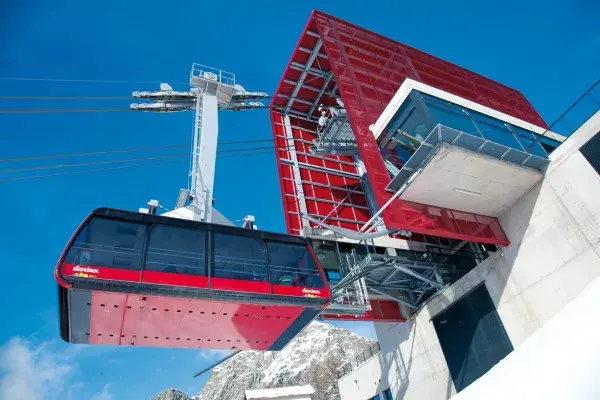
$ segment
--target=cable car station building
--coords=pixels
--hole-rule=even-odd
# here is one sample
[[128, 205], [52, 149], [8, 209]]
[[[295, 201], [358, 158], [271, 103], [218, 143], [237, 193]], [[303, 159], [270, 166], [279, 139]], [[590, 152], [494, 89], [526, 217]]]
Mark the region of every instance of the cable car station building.
[[[504, 358], [583, 290], [600, 272], [600, 134], [600, 102], [587, 116], [590, 120], [565, 135], [554, 133], [520, 92], [450, 63], [315, 10], [310, 17], [284, 73], [270, 107], [282, 197], [288, 233], [308, 238], [331, 286], [332, 301], [323, 318], [374, 321], [381, 352], [365, 364], [339, 377], [341, 399], [368, 399], [391, 394], [394, 399], [446, 399], [468, 386]], [[591, 91], [600, 89], [597, 83], [586, 95], [598, 101]]]

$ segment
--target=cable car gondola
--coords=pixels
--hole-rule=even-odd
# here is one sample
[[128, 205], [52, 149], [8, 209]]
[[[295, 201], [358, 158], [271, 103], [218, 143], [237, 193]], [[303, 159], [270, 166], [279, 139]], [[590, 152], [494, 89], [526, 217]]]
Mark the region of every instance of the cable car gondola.
[[63, 251], [55, 270], [55, 277], [58, 283], [61, 337], [71, 343], [137, 346], [226, 349], [280, 350], [330, 303], [330, 291], [320, 264], [305, 238], [133, 212], [102, 208], [91, 213], [78, 228]]

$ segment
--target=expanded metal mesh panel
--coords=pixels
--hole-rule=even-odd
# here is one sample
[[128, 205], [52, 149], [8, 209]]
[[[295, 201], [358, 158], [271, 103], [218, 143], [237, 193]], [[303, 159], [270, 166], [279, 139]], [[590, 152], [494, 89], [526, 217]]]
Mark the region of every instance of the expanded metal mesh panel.
[[[546, 127], [545, 123], [524, 97], [519, 92], [445, 61], [315, 10], [311, 16], [288, 64], [271, 105], [271, 115], [289, 114], [299, 122], [311, 124], [310, 131], [298, 136], [314, 140], [315, 122], [320, 114], [317, 108], [319, 104], [336, 107], [335, 96], [341, 96], [359, 148], [360, 156], [366, 168], [375, 201], [381, 207], [392, 195], [386, 191], [390, 178], [376, 142], [369, 128], [377, 119], [406, 78], [414, 79], [540, 126]], [[505, 245], [509, 242], [495, 219], [468, 213], [463, 213], [396, 200], [384, 211], [383, 218], [388, 228], [471, 241]], [[294, 162], [286, 158], [289, 154], [279, 152], [280, 173], [285, 204], [289, 204], [289, 211], [295, 208], [285, 197], [297, 197], [293, 187], [282, 179], [294, 174], [284, 165]], [[298, 233], [302, 225], [301, 221], [287, 214], [290, 233]], [[298, 155], [299, 175], [306, 176], [302, 162], [312, 163], [315, 159], [305, 155]], [[320, 206], [324, 201], [315, 200], [318, 204], [310, 204], [311, 210], [322, 213], [326, 206]], [[346, 221], [344, 217], [337, 221], [355, 230], [358, 224]], [[283, 135], [285, 131], [273, 125], [275, 134]], [[278, 146], [288, 143], [276, 138]], [[323, 177], [317, 177], [321, 185], [327, 180]], [[354, 222], [361, 221], [361, 216], [357, 215]], [[352, 206], [353, 212], [360, 208]]]
[[304, 212], [331, 225], [354, 230], [358, 230], [371, 216], [368, 203], [354, 161], [351, 157], [312, 155], [309, 148], [316, 136], [316, 124], [294, 117], [289, 118], [289, 128], [285, 128], [285, 118], [277, 111], [272, 111], [271, 114], [281, 186], [287, 230], [289, 234], [300, 235], [303, 226], [317, 227], [302, 220], [300, 213]]
[[[521, 94], [511, 89], [452, 64], [330, 16], [318, 12], [313, 14], [314, 23], [323, 43], [323, 47], [346, 108], [359, 148], [361, 158], [365, 164], [377, 203], [382, 205], [392, 196], [385, 189], [391, 180], [374, 137], [369, 128], [378, 118], [404, 80], [410, 78], [420, 81], [541, 126], [547, 126]], [[392, 203], [382, 214], [388, 228], [403, 229], [426, 234], [505, 245], [509, 242], [496, 220], [467, 213], [459, 213], [467, 219], [455, 219], [457, 212], [405, 202], [400, 200]]]
[[515, 90], [446, 61], [323, 13], [315, 12], [312, 16], [316, 21], [315, 25], [323, 41], [323, 46], [333, 70], [338, 84], [341, 77], [353, 80], [346, 82], [352, 84], [364, 103], [362, 110], [373, 124], [396, 91], [407, 77], [450, 92], [457, 95], [540, 126], [547, 127], [544, 121], [522, 94]]

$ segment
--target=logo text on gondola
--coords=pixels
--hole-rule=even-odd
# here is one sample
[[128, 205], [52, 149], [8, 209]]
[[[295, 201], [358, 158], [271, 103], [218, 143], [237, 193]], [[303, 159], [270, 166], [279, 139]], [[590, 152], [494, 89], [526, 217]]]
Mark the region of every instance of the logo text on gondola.
[[305, 297], [317, 297], [322, 294], [321, 293], [320, 290], [315, 289], [303, 288], [302, 291]]
[[96, 276], [92, 274], [98, 274], [99, 270], [95, 268], [85, 267], [83, 267], [78, 265], [73, 268], [74, 276], [79, 277], [83, 277], [87, 278], [88, 277], [93, 277]]
[[95, 268], [76, 266], [73, 269], [74, 272], [78, 272], [93, 273], [99, 273], [99, 270]]

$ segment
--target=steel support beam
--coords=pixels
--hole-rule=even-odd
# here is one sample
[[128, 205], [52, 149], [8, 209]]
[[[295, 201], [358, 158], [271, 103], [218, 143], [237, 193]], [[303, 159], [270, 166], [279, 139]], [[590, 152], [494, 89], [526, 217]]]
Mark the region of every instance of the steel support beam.
[[284, 110], [284, 114], [288, 112], [292, 106], [296, 96], [300, 90], [302, 84], [303, 84], [308, 72], [311, 68], [315, 60], [319, 53], [322, 43], [320, 37], [312, 50], [312, 51], [298, 80], [298, 85], [294, 87], [290, 97], [286, 106]]
[[393, 264], [394, 268], [404, 273], [422, 281], [427, 283], [432, 286], [439, 289], [443, 286], [432, 280], [427, 278], [421, 274], [416, 272], [413, 270], [402, 265], [397, 264]]
[[311, 122], [317, 122], [317, 118], [308, 115], [308, 114], [300, 112], [294, 110], [290, 110], [286, 113], [284, 113], [284, 107], [278, 106], [272, 106], [274, 109], [280, 111], [282, 115], [288, 114], [293, 117], [296, 118], [302, 119]]
[[[331, 174], [357, 180], [362, 178], [358, 175], [342, 171], [330, 169], [326, 168], [299, 162], [298, 165], [303, 168], [319, 172]], [[291, 160], [281, 159], [282, 162], [289, 164]]]
[[[284, 120], [287, 143], [287, 148], [292, 164], [292, 169], [299, 208], [300, 213], [307, 213], [307, 207], [304, 198], [304, 193], [301, 181], [301, 176], [293, 138], [293, 134], [291, 128], [290, 120], [288, 115], [283, 115], [283, 120]], [[301, 218], [302, 226], [306, 228], [310, 226], [308, 222]]]
[[[306, 54], [310, 54], [312, 53], [311, 49], [301, 46], [298, 49], [303, 52], [308, 53]], [[318, 56], [324, 59], [328, 59], [327, 55], [322, 53], [319, 53]]]
[[[313, 102], [301, 98], [295, 97], [297, 98], [293, 98], [293, 101], [307, 105], [313, 105]], [[288, 95], [284, 94], [278, 93], [277, 96], [283, 98], [288, 98]], [[310, 115], [310, 114], [311, 113], [307, 114]]]
[[388, 298], [391, 300], [395, 301], [404, 305], [412, 309], [418, 308], [414, 305], [405, 300], [401, 299], [386, 292], [381, 290], [369, 287], [368, 289], [378, 294]]
[[389, 266], [389, 264], [383, 263], [383, 264], [367, 268], [365, 268], [360, 272], [351, 276], [349, 275], [345, 277], [335, 286], [331, 290], [332, 294], [344, 288], [355, 281], [364, 277], [374, 270], [385, 266]]
[[[339, 227], [329, 225], [305, 213], [301, 213], [301, 217], [313, 223], [331, 231], [337, 233], [350, 239], [361, 241], [374, 239], [379, 237], [386, 236], [391, 233], [387, 231], [383, 231], [371, 233], [367, 233], [367, 234]], [[335, 218], [329, 217], [330, 220]]]
[[384, 284], [385, 283], [395, 275], [398, 271], [397, 269], [392, 269], [384, 278], [380, 283], [380, 284]]
[[321, 99], [321, 98], [325, 92], [327, 87], [331, 81], [333, 77], [333, 74], [330, 74], [325, 80], [325, 81], [318, 94], [314, 102], [309, 111], [309, 115], [312, 115], [314, 111]]
[[325, 79], [330, 75], [331, 75], [331, 72], [327, 72], [313, 68], [307, 68], [308, 63], [304, 64], [296, 62], [292, 62], [290, 66], [290, 68], [303, 72], [303, 71], [322, 78]]
[[[306, 89], [317, 92], [321, 91], [319, 90], [321, 89], [314, 86], [308, 85], [305, 83], [304, 82], [301, 86], [301, 88]], [[298, 85], [298, 81], [288, 80], [290, 79], [285, 79], [284, 82], [285, 83], [295, 87], [296, 86]]]

